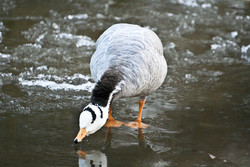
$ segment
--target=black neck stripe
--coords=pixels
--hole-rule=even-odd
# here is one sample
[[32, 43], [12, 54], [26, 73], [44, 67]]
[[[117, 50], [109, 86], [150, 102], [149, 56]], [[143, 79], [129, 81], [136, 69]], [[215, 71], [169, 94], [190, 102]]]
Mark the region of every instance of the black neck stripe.
[[100, 107], [105, 107], [108, 105], [108, 101], [112, 92], [116, 89], [117, 84], [122, 80], [122, 77], [120, 76], [121, 72], [119, 70], [110, 67], [102, 76], [95, 86], [95, 87], [92, 92], [91, 101], [92, 104], [102, 106]]
[[94, 111], [89, 107], [88, 107], [83, 110], [85, 111], [89, 111], [91, 113], [92, 117], [92, 122], [90, 123], [93, 123], [95, 121], [96, 117], [96, 115]]
[[101, 113], [101, 116], [99, 117], [103, 118], [103, 113], [102, 109], [98, 106], [97, 106]]

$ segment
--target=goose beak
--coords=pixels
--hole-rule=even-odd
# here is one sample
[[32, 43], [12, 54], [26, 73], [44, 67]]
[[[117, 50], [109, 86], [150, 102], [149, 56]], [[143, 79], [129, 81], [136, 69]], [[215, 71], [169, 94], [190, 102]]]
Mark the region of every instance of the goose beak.
[[82, 140], [88, 133], [85, 128], [81, 128], [78, 133], [75, 139], [74, 140], [74, 141], [76, 144], [82, 141]]

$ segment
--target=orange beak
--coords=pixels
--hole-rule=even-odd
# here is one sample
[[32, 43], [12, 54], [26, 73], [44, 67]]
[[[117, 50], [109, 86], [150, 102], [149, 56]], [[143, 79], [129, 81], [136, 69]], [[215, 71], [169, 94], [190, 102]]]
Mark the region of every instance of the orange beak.
[[85, 128], [81, 128], [78, 133], [75, 139], [74, 140], [74, 141], [76, 144], [82, 141], [82, 140], [88, 133]]

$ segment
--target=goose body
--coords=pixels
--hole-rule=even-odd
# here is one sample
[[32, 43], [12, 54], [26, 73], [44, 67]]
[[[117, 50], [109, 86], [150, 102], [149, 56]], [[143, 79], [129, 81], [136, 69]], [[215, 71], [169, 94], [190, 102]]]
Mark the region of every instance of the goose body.
[[91, 58], [90, 65], [91, 74], [96, 84], [95, 88], [93, 90], [90, 104], [85, 107], [79, 118], [80, 130], [75, 140], [76, 143], [82, 140], [87, 134], [91, 134], [102, 127], [106, 123], [107, 119], [114, 119], [111, 115], [111, 104], [114, 100], [125, 97], [138, 96], [140, 97], [140, 110], [137, 121], [141, 121], [141, 111], [145, 101], [146, 96], [158, 89], [164, 81], [167, 74], [167, 64], [163, 54], [163, 49], [161, 41], [155, 33], [149, 29], [141, 27], [137, 25], [127, 24], [115, 24], [106, 30], [99, 38], [96, 43], [96, 50]]

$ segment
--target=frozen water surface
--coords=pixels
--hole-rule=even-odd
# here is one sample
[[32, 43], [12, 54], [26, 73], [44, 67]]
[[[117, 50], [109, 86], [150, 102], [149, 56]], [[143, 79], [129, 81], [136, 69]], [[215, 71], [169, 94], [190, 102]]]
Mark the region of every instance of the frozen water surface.
[[[250, 2], [246, 0], [229, 1], [209, 0], [183, 0], [157, 1], [149, 0], [127, 1], [68, 0], [52, 1], [24, 0], [1, 0], [0, 5], [0, 158], [0, 166], [109, 166], [154, 167], [177, 166], [249, 166], [250, 162], [249, 152], [250, 104]], [[169, 66], [169, 73], [163, 85], [154, 93], [148, 97], [143, 113], [143, 121], [150, 126], [146, 129], [130, 129], [124, 126], [117, 128], [108, 129], [104, 127], [96, 133], [86, 138], [81, 144], [75, 145], [73, 140], [78, 130], [78, 116], [83, 107], [89, 102], [94, 83], [90, 75], [89, 64], [90, 58], [95, 49], [95, 42], [102, 32], [111, 25], [120, 22], [134, 23], [150, 28], [158, 34], [163, 43], [165, 56]], [[129, 98], [116, 101], [113, 105], [114, 117], [121, 121], [128, 122], [136, 119], [138, 108], [138, 98]]]

